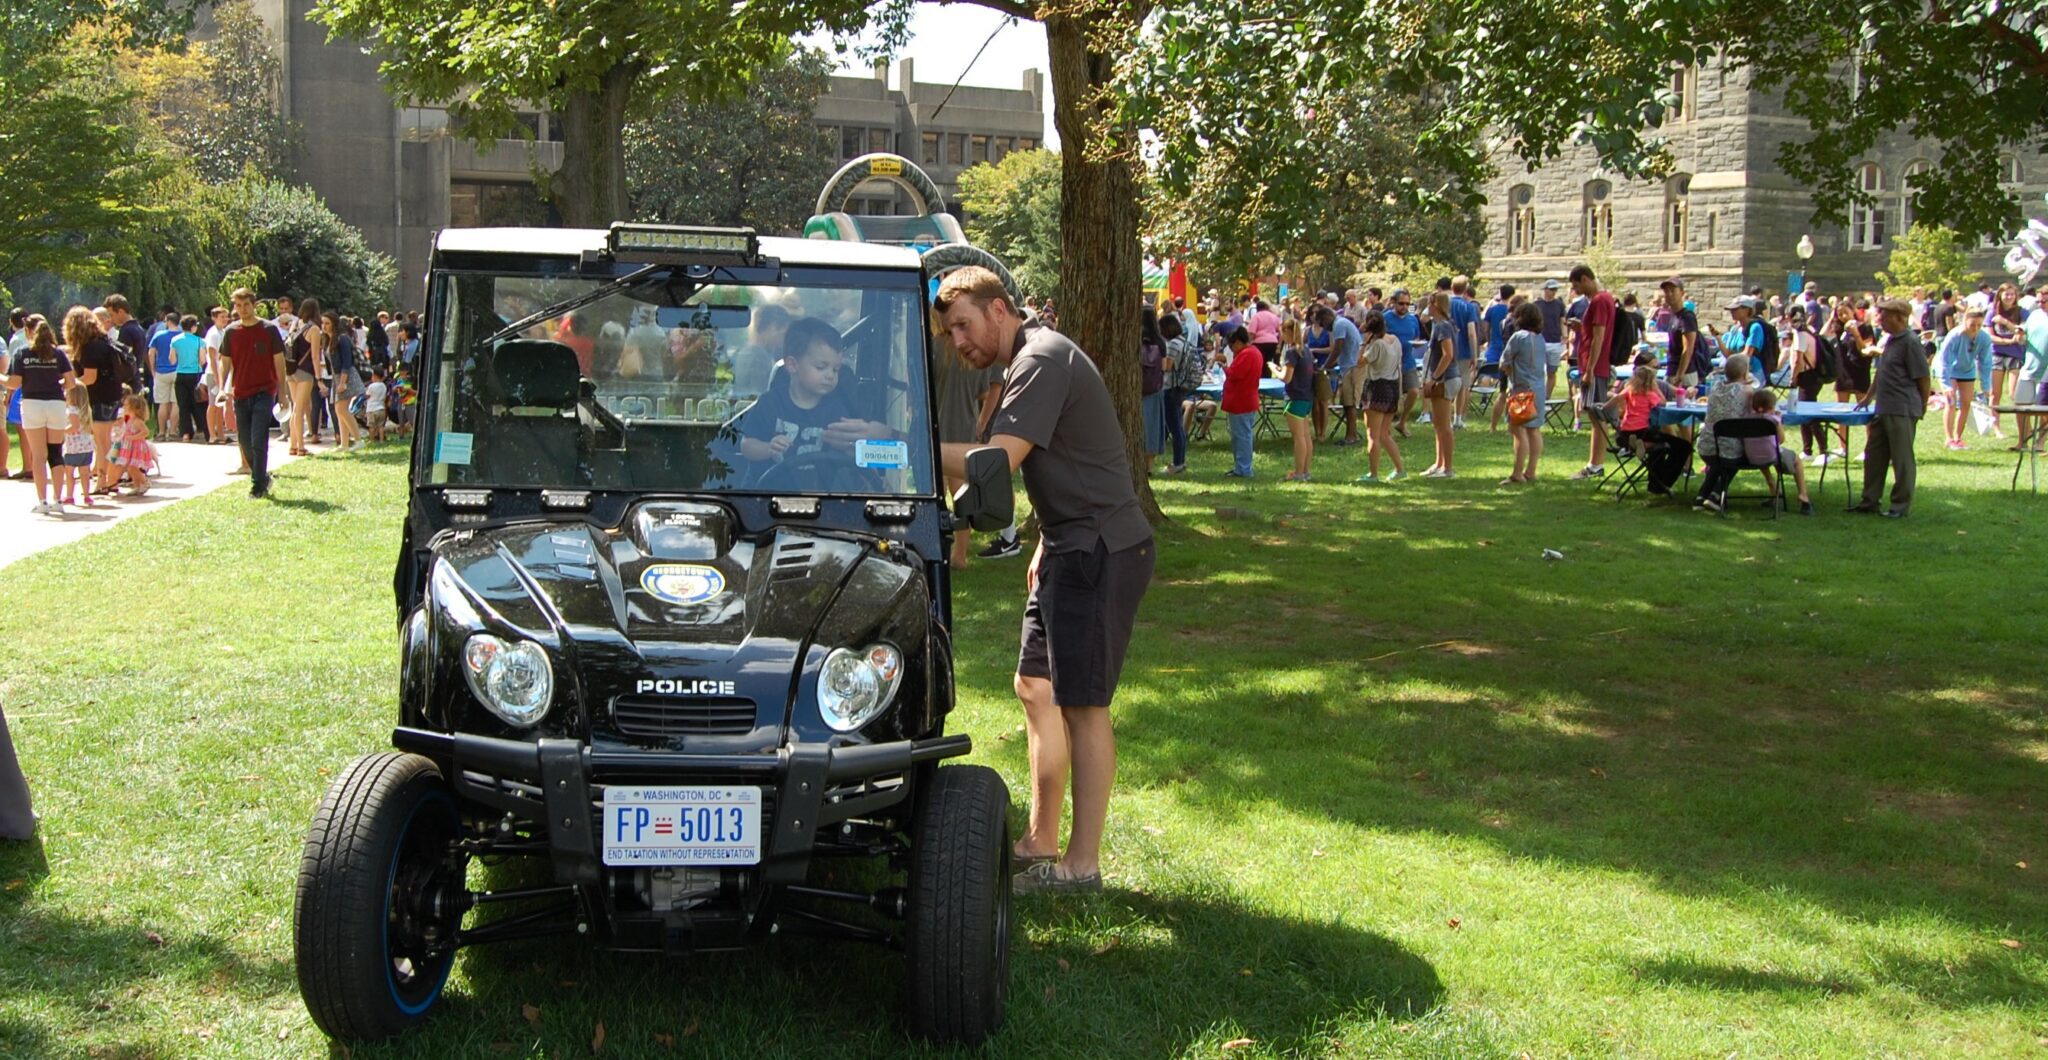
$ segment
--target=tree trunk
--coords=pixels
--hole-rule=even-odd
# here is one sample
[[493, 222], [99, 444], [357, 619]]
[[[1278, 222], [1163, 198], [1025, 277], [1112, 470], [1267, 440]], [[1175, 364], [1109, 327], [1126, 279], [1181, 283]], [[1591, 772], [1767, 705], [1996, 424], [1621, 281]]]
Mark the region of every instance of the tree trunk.
[[1110, 390], [1125, 440], [1134, 486], [1142, 508], [1154, 526], [1165, 520], [1149, 486], [1141, 409], [1140, 315], [1143, 299], [1137, 192], [1131, 160], [1136, 137], [1122, 137], [1112, 151], [1104, 151], [1093, 126], [1106, 113], [1112, 57], [1092, 48], [1087, 36], [1094, 19], [1056, 15], [1046, 18], [1055, 122], [1062, 144], [1060, 328], [1096, 362]]
[[560, 119], [563, 126], [563, 163], [550, 181], [550, 198], [567, 226], [590, 228], [605, 227], [614, 221], [631, 219], [623, 154], [623, 125], [639, 63], [621, 63], [609, 69], [594, 89], [581, 89], [570, 92]]

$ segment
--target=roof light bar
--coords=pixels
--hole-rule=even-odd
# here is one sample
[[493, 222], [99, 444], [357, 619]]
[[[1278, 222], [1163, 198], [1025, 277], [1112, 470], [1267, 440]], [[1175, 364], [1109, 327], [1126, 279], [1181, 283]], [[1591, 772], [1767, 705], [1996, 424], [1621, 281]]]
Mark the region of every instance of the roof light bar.
[[650, 225], [615, 223], [608, 230], [607, 249], [615, 260], [652, 264], [684, 264], [750, 266], [759, 262], [758, 237], [753, 229]]

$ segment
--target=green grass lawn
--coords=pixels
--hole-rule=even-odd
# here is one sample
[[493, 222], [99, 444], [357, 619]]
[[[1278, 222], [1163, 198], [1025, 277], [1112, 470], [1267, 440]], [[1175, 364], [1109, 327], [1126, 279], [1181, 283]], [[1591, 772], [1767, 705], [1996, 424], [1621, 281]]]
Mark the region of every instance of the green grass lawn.
[[[1169, 525], [1116, 709], [1123, 762], [1108, 842], [1109, 893], [1079, 900], [1020, 900], [1009, 1024], [990, 1051], [1003, 1056], [1165, 1056], [1264, 1055], [2023, 1055], [2048, 1037], [2048, 846], [2042, 838], [2048, 778], [2038, 538], [2048, 499], [2006, 493], [2009, 456], [1922, 449], [1922, 494], [1906, 523], [1845, 516], [1832, 488], [1818, 518], [1769, 521], [1753, 506], [1730, 518], [1603, 500], [1557, 480], [1583, 460], [1583, 438], [1555, 440], [1546, 484], [1508, 491], [1504, 441], [1467, 431], [1459, 480], [1354, 488], [1359, 450], [1324, 450], [1313, 486], [1283, 486], [1281, 446], [1261, 448], [1258, 483], [1226, 484], [1221, 444], [1201, 446], [1188, 478], [1157, 480]], [[41, 843], [0, 850], [0, 1055], [319, 1055], [328, 1049], [303, 1013], [291, 963], [291, 898], [304, 827], [325, 784], [354, 755], [384, 747], [396, 713], [390, 569], [402, 503], [402, 457], [388, 449], [287, 466], [269, 505], [222, 490], [7, 569], [0, 692], [45, 820]], [[786, 940], [758, 952], [681, 961], [602, 956], [553, 940], [466, 953], [438, 1019], [412, 1038], [354, 1056], [586, 1056], [601, 1021], [609, 1054], [869, 1056], [928, 1052], [898, 1030], [899, 957], [852, 944]], [[1022, 798], [1025, 748], [1009, 686], [1024, 568], [1016, 561], [977, 564], [958, 592], [961, 728]]]

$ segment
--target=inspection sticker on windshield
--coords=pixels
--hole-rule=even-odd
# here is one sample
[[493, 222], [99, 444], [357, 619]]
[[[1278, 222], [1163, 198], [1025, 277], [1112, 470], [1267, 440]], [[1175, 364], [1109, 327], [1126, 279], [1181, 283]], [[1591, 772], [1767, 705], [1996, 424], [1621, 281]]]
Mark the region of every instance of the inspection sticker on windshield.
[[469, 433], [443, 431], [436, 434], [435, 462], [454, 465], [467, 465], [471, 463], [473, 446], [473, 434]]
[[603, 862], [610, 866], [649, 865], [751, 865], [761, 861], [762, 799], [759, 787], [668, 787], [634, 788], [607, 786], [603, 798]]
[[899, 440], [860, 440], [855, 443], [855, 462], [859, 467], [873, 469], [899, 469], [907, 466], [909, 461], [907, 442]]

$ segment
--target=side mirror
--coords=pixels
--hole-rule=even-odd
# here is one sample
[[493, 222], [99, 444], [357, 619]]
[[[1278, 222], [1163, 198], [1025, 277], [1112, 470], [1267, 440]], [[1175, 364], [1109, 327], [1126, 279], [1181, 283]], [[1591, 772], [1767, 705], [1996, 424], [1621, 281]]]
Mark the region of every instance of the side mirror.
[[986, 532], [1002, 530], [1014, 521], [1015, 504], [1008, 453], [999, 447], [982, 447], [970, 451], [966, 458], [966, 483], [953, 497], [954, 515], [975, 530]]

